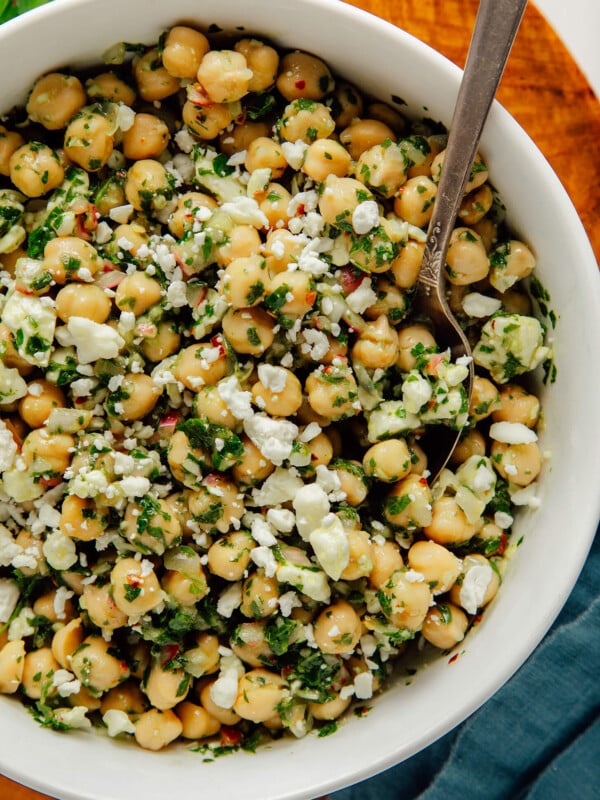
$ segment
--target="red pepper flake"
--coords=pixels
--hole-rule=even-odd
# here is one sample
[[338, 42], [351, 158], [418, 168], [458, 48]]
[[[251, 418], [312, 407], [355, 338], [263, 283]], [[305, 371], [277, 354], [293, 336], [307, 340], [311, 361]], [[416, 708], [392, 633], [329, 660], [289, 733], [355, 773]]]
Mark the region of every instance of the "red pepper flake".
[[315, 291], [311, 291], [307, 293], [306, 292], [305, 298], [307, 303], [312, 306], [313, 305], [315, 301], [317, 296], [317, 292]]
[[179, 645], [172, 643], [174, 644], [165, 645], [161, 653], [160, 662], [162, 667], [164, 667], [172, 661], [179, 653], [180, 649]]
[[424, 486], [428, 486], [428, 483], [427, 478], [423, 477], [420, 477], [418, 481], [420, 484]]
[[225, 747], [230, 746], [236, 746], [240, 744], [242, 737], [241, 732], [236, 728], [228, 726], [222, 726], [220, 731], [221, 737], [221, 746]]
[[225, 355], [225, 349], [222, 336], [217, 334], [216, 336], [212, 337], [210, 341], [212, 346], [219, 349], [221, 356]]
[[500, 543], [496, 552], [498, 555], [502, 555], [505, 553], [508, 543], [508, 536], [503, 532], [500, 537]]
[[305, 80], [301, 79], [295, 82], [295, 87], [300, 90], [302, 90], [304, 89], [306, 84]]
[[448, 664], [451, 664], [457, 661], [458, 659], [460, 654], [458, 653], [456, 653], [448, 660]]

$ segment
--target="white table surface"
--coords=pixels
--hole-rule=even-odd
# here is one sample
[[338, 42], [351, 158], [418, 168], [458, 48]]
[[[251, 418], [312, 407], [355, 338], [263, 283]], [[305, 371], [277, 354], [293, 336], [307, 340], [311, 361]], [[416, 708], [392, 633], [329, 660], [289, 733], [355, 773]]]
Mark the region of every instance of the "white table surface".
[[593, 88], [598, 98], [600, 98], [600, 48], [598, 42], [598, 38], [600, 34], [600, 0], [532, 0], [537, 7], [541, 11], [565, 44]]

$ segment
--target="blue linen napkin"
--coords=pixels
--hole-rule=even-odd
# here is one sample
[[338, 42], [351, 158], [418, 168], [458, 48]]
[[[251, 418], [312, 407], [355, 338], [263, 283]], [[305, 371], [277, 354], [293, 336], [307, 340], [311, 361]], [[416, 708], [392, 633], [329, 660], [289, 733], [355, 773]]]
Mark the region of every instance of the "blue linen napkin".
[[598, 800], [600, 796], [600, 528], [582, 573], [562, 612], [541, 644], [509, 682], [463, 724], [415, 756], [375, 777], [330, 795], [329, 800], [544, 800]]

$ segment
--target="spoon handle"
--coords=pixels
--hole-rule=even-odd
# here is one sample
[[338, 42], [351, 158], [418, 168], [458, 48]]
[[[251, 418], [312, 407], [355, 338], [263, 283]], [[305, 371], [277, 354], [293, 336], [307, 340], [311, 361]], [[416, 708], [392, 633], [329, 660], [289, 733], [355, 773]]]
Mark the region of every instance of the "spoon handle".
[[444, 303], [440, 293], [447, 248], [480, 139], [481, 133], [527, 4], [527, 0], [481, 0], [449, 133], [448, 143], [429, 229], [426, 247], [419, 277], [420, 288], [431, 298], [432, 292]]

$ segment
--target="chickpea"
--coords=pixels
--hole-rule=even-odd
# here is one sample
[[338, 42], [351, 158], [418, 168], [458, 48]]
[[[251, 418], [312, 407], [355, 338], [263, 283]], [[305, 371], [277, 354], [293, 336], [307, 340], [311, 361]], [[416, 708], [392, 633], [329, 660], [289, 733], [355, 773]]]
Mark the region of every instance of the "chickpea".
[[168, 225], [170, 233], [177, 238], [182, 238], [186, 230], [191, 230], [197, 218], [197, 213], [202, 209], [207, 209], [211, 212], [219, 206], [216, 201], [207, 194], [193, 191], [194, 192], [186, 192], [178, 196], [176, 208], [169, 218]]
[[10, 179], [16, 188], [28, 197], [32, 198], [44, 196], [60, 185], [64, 178], [64, 169], [57, 153], [47, 145], [36, 141], [30, 141], [14, 150], [8, 161]]
[[144, 337], [141, 347], [142, 352], [145, 358], [152, 362], [159, 362], [171, 355], [175, 353], [180, 349], [181, 335], [171, 321], [162, 320], [156, 327], [156, 335], [152, 337]]
[[165, 150], [169, 142], [170, 136], [168, 127], [164, 121], [155, 115], [146, 113], [136, 113], [132, 126], [123, 133], [122, 147], [124, 156], [128, 159], [136, 160], [141, 159], [157, 159]]
[[390, 270], [393, 275], [396, 285], [402, 289], [408, 289], [413, 287], [416, 283], [422, 262], [424, 251], [424, 243], [408, 240], [401, 248], [398, 254], [391, 263]]
[[216, 672], [219, 668], [220, 658], [219, 648], [220, 644], [218, 637], [210, 633], [204, 632], [197, 635], [195, 646], [185, 651], [186, 667], [186, 671], [197, 678]]
[[390, 198], [400, 191], [407, 178], [407, 162], [403, 151], [396, 143], [386, 140], [381, 144], [377, 144], [362, 152], [356, 165], [355, 172], [357, 178], [366, 185], [372, 188], [385, 197]]
[[86, 103], [86, 93], [81, 83], [77, 77], [60, 73], [50, 73], [37, 80], [33, 87], [27, 102], [26, 110], [30, 119], [42, 125], [49, 130], [58, 130], [65, 127], [71, 119]]
[[351, 697], [343, 697], [338, 693], [332, 698], [323, 703], [309, 702], [308, 707], [309, 712], [314, 719], [323, 720], [334, 720], [341, 716], [346, 711], [350, 704], [352, 699]]
[[231, 103], [239, 100], [249, 92], [249, 83], [252, 77], [252, 71], [248, 68], [245, 56], [240, 52], [229, 50], [209, 50], [203, 57], [197, 72], [197, 79], [210, 99], [214, 103]]
[[415, 349], [428, 351], [436, 349], [436, 342], [430, 330], [425, 325], [419, 324], [411, 324], [403, 327], [398, 330], [398, 357], [396, 362], [401, 371], [408, 372], [415, 368], [417, 357]]
[[129, 86], [114, 73], [109, 71], [98, 75], [87, 80], [85, 85], [87, 94], [90, 98], [104, 100], [117, 103], [122, 103], [127, 106], [132, 106], [136, 99], [136, 95], [133, 89]]
[[54, 657], [49, 647], [43, 647], [29, 652], [24, 655], [21, 679], [21, 687], [23, 691], [30, 699], [39, 700], [43, 693], [50, 697], [57, 693], [55, 688], [48, 688], [46, 684], [51, 683], [53, 673], [59, 668], [59, 664]]
[[360, 618], [352, 606], [344, 600], [340, 600], [324, 609], [319, 615], [314, 626], [315, 641], [322, 652], [330, 654], [347, 654], [353, 652], [359, 640], [362, 630], [362, 624]]
[[252, 172], [257, 169], [270, 169], [272, 178], [276, 179], [281, 177], [284, 173], [287, 167], [287, 163], [280, 145], [273, 139], [265, 136], [261, 136], [253, 140], [248, 146], [245, 161], [245, 167], [248, 172]]
[[10, 172], [9, 162], [12, 155], [16, 150], [25, 144], [25, 139], [18, 132], [7, 130], [4, 126], [0, 125], [0, 175], [9, 176]]
[[148, 709], [148, 701], [142, 693], [137, 683], [130, 679], [109, 690], [102, 698], [100, 705], [100, 710], [103, 715], [110, 710], [117, 710], [122, 711], [135, 720]]
[[227, 360], [225, 351], [220, 347], [216, 347], [208, 342], [191, 345], [180, 352], [173, 368], [173, 375], [192, 391], [198, 391], [203, 385], [214, 385], [227, 374]]
[[146, 679], [144, 689], [149, 701], [153, 707], [163, 711], [172, 708], [185, 699], [190, 687], [190, 676], [181, 668], [163, 667], [155, 661], [152, 666]]
[[121, 531], [127, 540], [142, 553], [154, 553], [160, 556], [169, 548], [175, 545], [181, 537], [182, 533], [179, 520], [165, 499], [147, 498], [151, 501], [143, 506], [136, 502], [131, 502], [127, 505], [121, 527]]
[[499, 390], [499, 407], [492, 411], [492, 418], [494, 422], [506, 421], [520, 423], [532, 428], [537, 425], [540, 413], [540, 402], [536, 396], [517, 384], [505, 384]]
[[288, 210], [292, 197], [286, 188], [278, 183], [272, 182], [267, 185], [262, 197], [263, 198], [259, 198], [259, 209], [266, 216], [269, 228], [280, 227], [287, 224], [291, 216]]
[[377, 145], [381, 145], [386, 140], [395, 141], [395, 136], [393, 131], [387, 124], [375, 119], [356, 119], [340, 133], [340, 142], [349, 152], [353, 160], [358, 161], [362, 153]]
[[152, 48], [133, 61], [133, 73], [138, 91], [142, 99], [148, 102], [160, 101], [179, 91], [180, 85], [178, 78], [170, 74], [162, 64], [156, 48]]
[[470, 540], [478, 531], [479, 525], [469, 522], [464, 512], [453, 497], [447, 496], [441, 496], [433, 502], [431, 522], [424, 526], [424, 532], [427, 537], [438, 544], [460, 544]]
[[306, 151], [301, 170], [316, 182], [322, 182], [331, 174], [341, 177], [349, 175], [352, 160], [349, 152], [338, 142], [332, 139], [322, 138], [311, 143]]
[[476, 422], [486, 418], [500, 408], [500, 395], [497, 387], [488, 379], [478, 376], [474, 377], [469, 409], [469, 415]]
[[271, 346], [275, 337], [274, 329], [277, 322], [261, 308], [248, 308], [246, 309], [229, 309], [222, 320], [222, 326], [224, 335], [231, 347], [238, 353], [260, 356]]
[[279, 64], [279, 55], [275, 49], [256, 39], [245, 38], [238, 41], [234, 46], [235, 51], [243, 55], [252, 74], [248, 84], [248, 92], [262, 92], [274, 85], [277, 75]]
[[201, 387], [194, 397], [194, 411], [197, 416], [206, 418], [210, 421], [233, 430], [238, 427], [238, 420], [233, 415], [225, 402], [219, 393], [218, 386], [212, 385]]
[[436, 647], [445, 650], [450, 649], [459, 642], [463, 640], [468, 626], [468, 618], [461, 608], [451, 603], [445, 603], [434, 607], [429, 610], [423, 623], [422, 634], [427, 641]]
[[[260, 380], [255, 383], [252, 388], [252, 395], [255, 403], [262, 409], [272, 416], [285, 417], [292, 416], [300, 407], [302, 403], [302, 386], [299, 380], [291, 371], [281, 367], [274, 367], [277, 385], [274, 389], [271, 384], [266, 385]], [[272, 375], [265, 369], [263, 376], [265, 380]], [[262, 372], [259, 366], [259, 377]]]
[[242, 585], [242, 602], [240, 606], [241, 613], [252, 619], [262, 619], [270, 616], [277, 612], [278, 608], [278, 601], [279, 593], [277, 579], [265, 576], [262, 572], [258, 571], [247, 578]]
[[318, 369], [312, 372], [308, 377], [305, 384], [305, 388], [311, 408], [318, 414], [333, 421], [338, 421], [355, 415], [359, 412], [358, 389], [355, 378], [351, 372], [342, 368], [327, 367], [328, 372]]
[[388, 439], [375, 444], [367, 450], [363, 457], [363, 467], [366, 475], [386, 483], [393, 483], [407, 476], [411, 471], [411, 455], [405, 440], [401, 439]]
[[175, 709], [175, 713], [180, 720], [182, 725], [181, 737], [194, 740], [210, 737], [218, 733], [221, 727], [221, 723], [214, 717], [209, 714], [204, 708], [189, 701], [186, 701], [179, 704]]
[[208, 567], [211, 573], [229, 581], [240, 580], [250, 563], [250, 553], [255, 545], [251, 536], [247, 531], [240, 530], [232, 532], [214, 542], [208, 550]]
[[128, 618], [126, 614], [118, 608], [112, 596], [111, 587], [110, 583], [102, 586], [92, 585], [86, 585], [83, 592], [80, 603], [81, 607], [85, 609], [91, 622], [98, 627], [106, 631], [111, 631], [126, 626]]
[[433, 206], [437, 192], [437, 186], [428, 176], [416, 176], [408, 179], [401, 188], [398, 195], [394, 200], [394, 213], [411, 224], [420, 227], [426, 227], [430, 221], [433, 210]]
[[270, 282], [268, 295], [277, 292], [281, 295], [285, 290], [285, 301], [278, 308], [278, 312], [281, 316], [302, 317], [312, 310], [316, 299], [316, 293], [310, 275], [300, 270], [290, 272], [281, 272], [275, 275]]
[[385, 276], [382, 276], [377, 279], [374, 289], [377, 296], [376, 302], [365, 310], [364, 315], [371, 320], [376, 320], [383, 314], [391, 324], [395, 325], [400, 323], [405, 317], [409, 309], [409, 304], [407, 295]]
[[489, 253], [496, 242], [498, 238], [498, 226], [493, 220], [488, 217], [484, 217], [480, 221], [473, 224], [470, 227], [481, 236], [483, 242], [487, 252]]
[[68, 434], [50, 434], [44, 426], [30, 432], [24, 440], [21, 451], [21, 455], [28, 467], [36, 461], [36, 468], [38, 472], [46, 471], [62, 475], [69, 465], [71, 458], [71, 453], [75, 445], [75, 440]]
[[246, 673], [240, 678], [237, 698], [232, 709], [241, 717], [256, 723], [265, 721], [274, 716], [277, 710], [277, 706], [287, 697], [287, 688], [285, 680], [278, 674], [262, 668], [256, 668]]
[[322, 432], [320, 434], [309, 441], [306, 445], [310, 454], [310, 463], [309, 468], [312, 472], [321, 465], [327, 466], [331, 461], [333, 457], [333, 445], [329, 436]]
[[524, 487], [533, 482], [538, 476], [541, 470], [542, 459], [539, 445], [535, 442], [524, 444], [517, 444], [511, 445], [501, 442], [493, 441], [490, 456], [494, 467], [503, 478], [511, 483]]
[[[85, 280], [89, 275], [94, 276], [101, 267], [102, 262], [97, 251], [91, 244], [76, 236], [66, 236], [50, 239], [44, 249], [44, 268], [49, 272], [56, 283], [62, 285], [68, 280], [77, 281]], [[70, 291], [73, 293], [83, 287], [78, 286]], [[87, 290], [89, 294], [90, 285]], [[75, 313], [70, 316], [77, 316]]]
[[357, 580], [371, 574], [374, 564], [372, 557], [372, 544], [369, 535], [366, 531], [351, 529], [346, 532], [349, 545], [349, 562], [343, 571], [340, 576], [342, 580]]
[[265, 620], [258, 620], [250, 622], [244, 622], [236, 628], [235, 634], [230, 641], [230, 645], [234, 653], [246, 664], [252, 667], [264, 667], [274, 662], [275, 658], [273, 653], [265, 637]]
[[203, 58], [210, 49], [210, 43], [204, 34], [188, 26], [175, 26], [168, 31], [161, 56], [164, 67], [171, 76], [178, 78], [195, 79], [198, 69]]
[[221, 282], [221, 287], [223, 295], [229, 304], [234, 308], [240, 309], [254, 306], [261, 302], [266, 291], [268, 291], [269, 277], [264, 259], [259, 254], [246, 257], [236, 258], [229, 263], [224, 272]]
[[376, 102], [368, 105], [365, 111], [365, 116], [370, 119], [375, 119], [384, 123], [393, 130], [395, 135], [398, 136], [404, 132], [406, 128], [406, 120], [400, 113], [390, 106], [384, 103]]
[[167, 199], [171, 197], [172, 191], [168, 173], [164, 166], [158, 161], [151, 159], [142, 159], [134, 162], [128, 170], [125, 182], [125, 194], [128, 201], [137, 211], [146, 211], [159, 210], [165, 206]]
[[349, 177], [341, 177], [331, 174], [324, 181], [322, 193], [319, 200], [319, 211], [327, 223], [334, 225], [342, 221], [350, 222], [353, 212], [363, 199], [372, 199], [372, 195], [368, 192], [365, 198], [365, 187], [360, 181]]
[[511, 287], [518, 281], [530, 275], [536, 265], [536, 260], [531, 250], [522, 242], [515, 240], [509, 240], [495, 246], [490, 257], [493, 265], [489, 278], [493, 287], [502, 293]]
[[458, 227], [452, 231], [446, 260], [447, 264], [446, 269], [447, 278], [450, 283], [461, 286], [478, 282], [487, 276], [490, 268], [490, 263], [481, 237], [471, 229]]
[[65, 153], [69, 160], [77, 164], [89, 172], [96, 172], [106, 165], [113, 151], [114, 143], [113, 135], [114, 131], [114, 121], [102, 112], [93, 110], [93, 107], [88, 107], [81, 110], [77, 116], [71, 120], [65, 131], [64, 142]]
[[465, 462], [473, 455], [484, 456], [486, 453], [486, 441], [484, 436], [476, 429], [472, 429], [462, 435], [452, 455], [451, 461], [453, 465], [459, 465]]
[[79, 649], [71, 656], [71, 669], [75, 675], [81, 682], [84, 687], [97, 696], [113, 688], [128, 678], [131, 673], [126, 663], [110, 653], [111, 643], [98, 636], [90, 635], [83, 642]]
[[432, 499], [431, 490], [426, 480], [418, 475], [412, 473], [393, 486], [385, 501], [384, 508], [384, 515], [388, 522], [395, 527], [405, 530], [412, 530], [430, 525], [432, 515], [431, 504]]
[[[238, 258], [249, 258], [260, 255], [262, 248], [262, 244], [260, 236], [256, 228], [251, 225], [237, 225], [230, 233], [227, 240], [218, 246], [216, 254], [216, 260], [219, 265], [226, 266]], [[269, 271], [265, 269], [265, 274], [269, 276]], [[264, 259], [261, 254], [261, 259]]]
[[219, 144], [221, 151], [229, 155], [247, 150], [253, 141], [258, 138], [263, 137], [268, 138], [272, 132], [272, 127], [264, 120], [253, 121], [246, 119], [241, 122], [237, 122], [232, 126], [228, 126], [228, 129], [221, 133], [219, 137]]
[[6, 642], [0, 649], [0, 694], [14, 694], [18, 689], [21, 684], [23, 676], [25, 664], [25, 642], [21, 639]]
[[212, 140], [217, 136], [230, 124], [232, 120], [230, 108], [227, 104], [219, 103], [213, 103], [207, 106], [199, 106], [189, 101], [184, 104], [182, 111], [182, 119], [189, 129], [194, 134], [199, 138], [205, 140]]
[[71, 599], [67, 597], [61, 604], [62, 608], [57, 606], [57, 589], [52, 589], [38, 597], [33, 604], [33, 610], [36, 615], [44, 616], [53, 623], [58, 623], [62, 621], [74, 619], [75, 613], [74, 605]]
[[369, 582], [374, 588], [379, 589], [387, 582], [392, 574], [403, 568], [404, 564], [402, 556], [399, 547], [395, 541], [387, 540], [382, 543], [373, 542], [371, 548], [371, 556], [373, 563], [373, 567], [369, 574]]
[[280, 119], [279, 134], [285, 141], [294, 142], [300, 140], [309, 144], [318, 139], [325, 139], [334, 131], [335, 125], [329, 108], [321, 103], [314, 101], [303, 99], [293, 101], [286, 106]]
[[305, 99], [314, 101], [320, 100], [333, 91], [335, 84], [329, 68], [320, 58], [301, 51], [295, 51], [285, 55], [281, 60], [279, 68], [279, 73], [276, 84], [278, 90], [286, 100]]
[[386, 369], [396, 362], [398, 355], [398, 335], [393, 327], [389, 323], [387, 316], [382, 315], [373, 322], [368, 322], [361, 331], [352, 349], [352, 360], [362, 364], [369, 369]]
[[286, 229], [276, 229], [270, 231], [267, 235], [262, 251], [266, 261], [267, 268], [271, 274], [274, 274], [286, 271], [288, 265], [297, 259], [304, 246], [291, 232]]
[[153, 751], [161, 750], [181, 735], [183, 728], [182, 723], [173, 710], [169, 709], [163, 711], [153, 708], [143, 713], [135, 723], [135, 740], [142, 748]]
[[61, 531], [70, 538], [82, 541], [92, 541], [102, 535], [105, 530], [105, 521], [100, 514], [95, 502], [88, 498], [81, 498], [75, 495], [68, 495], [63, 502], [59, 526]]
[[532, 315], [532, 305], [531, 300], [528, 295], [521, 291], [508, 289], [502, 293], [498, 293], [500, 299], [502, 303], [503, 310], [507, 313], [514, 313], [527, 316]]
[[133, 558], [128, 557], [118, 560], [111, 572], [110, 581], [114, 602], [121, 611], [128, 616], [136, 616], [149, 612], [163, 601], [163, 596], [158, 579], [150, 562], [139, 561]]
[[408, 552], [408, 563], [411, 568], [424, 575], [426, 581], [429, 585], [434, 596], [448, 591], [455, 582], [460, 572], [461, 565], [459, 560], [450, 550], [433, 541], [418, 541], [411, 546]]
[[458, 217], [465, 225], [470, 226], [475, 225], [481, 221], [492, 207], [493, 201], [493, 193], [489, 185], [485, 184], [464, 197], [458, 212]]
[[385, 597], [387, 602], [381, 604], [383, 612], [393, 625], [413, 631], [420, 630], [429, 609], [432, 597], [431, 592], [426, 582], [410, 580], [404, 570], [398, 570], [393, 572], [379, 590], [381, 594]]
[[[135, 222], [131, 224], [123, 224], [119, 225], [114, 229], [112, 240], [119, 248], [137, 257], [139, 248], [147, 244], [149, 237], [147, 231], [141, 224]], [[126, 197], [122, 201], [126, 203]]]
[[24, 422], [31, 428], [39, 428], [45, 425], [53, 408], [66, 408], [66, 397], [61, 389], [45, 380], [41, 379], [28, 384], [28, 394], [19, 401], [19, 413]]
[[257, 485], [267, 478], [274, 470], [274, 465], [264, 457], [260, 451], [256, 446], [246, 435], [240, 437], [243, 445], [243, 452], [240, 462], [231, 468], [231, 474], [236, 483], [244, 485]]
[[115, 303], [119, 311], [132, 311], [136, 317], [141, 315], [161, 300], [162, 296], [162, 289], [159, 282], [142, 271], [136, 271], [126, 276], [119, 284], [116, 290]]
[[81, 617], [76, 617], [60, 628], [54, 633], [51, 643], [51, 648], [53, 656], [62, 668], [69, 669], [71, 657], [81, 644], [84, 638], [83, 631], [83, 622]]
[[[199, 522], [201, 528], [205, 525], [207, 530], [216, 530], [225, 534], [236, 521], [240, 520], [244, 513], [244, 504], [239, 489], [233, 481], [220, 474], [216, 473], [205, 477], [200, 491], [191, 493], [188, 500], [190, 512], [195, 520]], [[203, 514], [208, 513], [212, 518], [215, 506], [220, 507], [221, 515], [215, 522], [206, 523], [202, 518]]]
[[[476, 189], [485, 184], [488, 178], [488, 170], [479, 153], [477, 153], [472, 166], [470, 175], [465, 188], [465, 194], [469, 194]], [[436, 183], [439, 183], [445, 157], [446, 149], [436, 155], [431, 164], [431, 176]]]
[[368, 492], [368, 482], [364, 474], [362, 467], [358, 461], [352, 461], [346, 462], [342, 461], [332, 463], [332, 469], [334, 469], [340, 481], [340, 489], [346, 494], [345, 501], [352, 506], [358, 506], [366, 499]]
[[80, 284], [70, 283], [60, 290], [56, 298], [56, 307], [57, 315], [66, 324], [72, 316], [83, 317], [98, 323], [104, 323], [109, 317], [112, 306], [111, 300], [99, 286], [92, 284]]
[[199, 694], [201, 704], [211, 716], [217, 719], [221, 724], [230, 726], [235, 725], [242, 719], [233, 709], [226, 709], [216, 704], [212, 699], [210, 692], [211, 688], [215, 681], [211, 680], [205, 683], [201, 688]]
[[126, 422], [142, 419], [153, 410], [161, 394], [161, 389], [155, 385], [151, 377], [143, 373], [126, 373], [120, 388], [119, 412], [116, 416]]
[[345, 81], [338, 81], [334, 91], [333, 113], [337, 129], [343, 129], [347, 127], [356, 119], [362, 117], [364, 105], [362, 95], [356, 86]]
[[[473, 614], [479, 609], [488, 605], [495, 596], [500, 586], [500, 576], [490, 561], [480, 554], [470, 554], [463, 559], [461, 574], [450, 592], [450, 601], [454, 604], [463, 608]], [[477, 575], [475, 582], [465, 578], [471, 570], [476, 570], [471, 575]], [[473, 582], [477, 588], [475, 592], [471, 591]]]
[[193, 606], [207, 594], [209, 590], [204, 570], [199, 555], [188, 548], [176, 548], [169, 551], [165, 560], [166, 570], [161, 580], [162, 588], [181, 606]]

